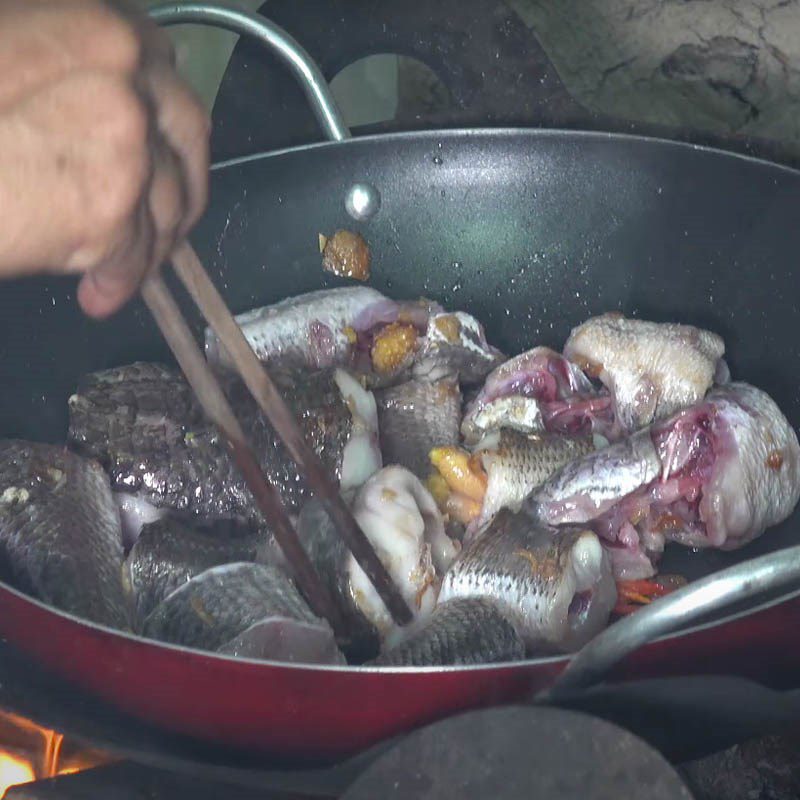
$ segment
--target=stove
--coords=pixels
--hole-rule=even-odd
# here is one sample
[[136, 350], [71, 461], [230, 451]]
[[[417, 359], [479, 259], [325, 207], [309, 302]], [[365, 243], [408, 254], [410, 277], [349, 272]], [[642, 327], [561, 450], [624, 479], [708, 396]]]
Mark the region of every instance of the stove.
[[[464, 793], [473, 782], [499, 799], [523, 797], [510, 792], [509, 770], [514, 770], [518, 784], [531, 770], [531, 752], [545, 752], [558, 732], [572, 738], [596, 730], [592, 740], [606, 744], [592, 755], [601, 763], [609, 763], [625, 752], [627, 758], [608, 774], [625, 780], [626, 793], [651, 784], [655, 774], [664, 776], [663, 798], [683, 797], [687, 785], [698, 799], [731, 800], [727, 794], [714, 794], [724, 776], [740, 770], [747, 785], [777, 786], [776, 792], [762, 797], [797, 798], [796, 794], [779, 794], [800, 771], [800, 748], [794, 746], [800, 735], [800, 691], [777, 691], [740, 679], [713, 677], [650, 680], [585, 690], [559, 701], [559, 709], [531, 706], [512, 706], [470, 712], [436, 723], [332, 765], [268, 763], [261, 757], [213, 748], [203, 742], [164, 732], [131, 718], [59, 681], [0, 641], [0, 786], [11, 799], [120, 797], [154, 800], [181, 797], [199, 798], [224, 796], [238, 800], [298, 800], [315, 797], [359, 800], [380, 781], [400, 792], [412, 790], [397, 777], [401, 765], [417, 764], [410, 787], [417, 793], [394, 796], [451, 797], [442, 781], [460, 763]], [[537, 772], [553, 786], [562, 770], [568, 777], [589, 758], [580, 748], [563, 746], [561, 761], [549, 756]], [[617, 796], [620, 784], [593, 782], [578, 785], [581, 798]], [[431, 794], [420, 794], [422, 776]], [[591, 794], [612, 787], [617, 794]], [[436, 756], [437, 751], [453, 754], [451, 760]]]

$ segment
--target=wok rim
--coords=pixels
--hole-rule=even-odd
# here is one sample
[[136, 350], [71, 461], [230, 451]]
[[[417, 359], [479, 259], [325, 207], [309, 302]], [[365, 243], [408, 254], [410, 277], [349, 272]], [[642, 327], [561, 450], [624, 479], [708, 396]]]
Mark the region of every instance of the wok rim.
[[[356, 147], [361, 143], [373, 143], [424, 140], [430, 138], [464, 139], [472, 137], [500, 138], [512, 136], [543, 140], [556, 139], [574, 139], [578, 142], [607, 142], [634, 143], [666, 149], [674, 149], [686, 152], [693, 151], [730, 159], [785, 172], [800, 179], [800, 167], [795, 167], [765, 158], [712, 146], [648, 135], [561, 128], [528, 128], [520, 126], [501, 127], [453, 128], [439, 128], [411, 131], [401, 131], [355, 136], [340, 141], [326, 140], [220, 160], [210, 165], [210, 171], [215, 172], [258, 161], [328, 148]], [[202, 225], [202, 217], [198, 224]]]
[[[417, 131], [404, 131], [357, 136], [341, 141], [322, 141], [270, 151], [265, 151], [215, 162], [209, 167], [212, 173], [274, 158], [286, 157], [329, 148], [354, 147], [370, 143], [417, 141], [432, 139], [460, 140], [474, 138], [499, 139], [505, 137], [520, 137], [536, 140], [571, 139], [576, 142], [629, 143], [684, 152], [698, 152], [784, 173], [800, 180], [800, 169], [759, 157], [706, 145], [637, 134], [556, 128], [510, 127], [428, 129]], [[189, 656], [256, 667], [288, 669], [300, 671], [382, 675], [415, 675], [437, 673], [511, 670], [567, 663], [574, 654], [566, 654], [490, 664], [415, 667], [309, 664], [242, 658], [156, 640], [94, 622], [58, 608], [0, 581], [0, 595], [5, 592], [46, 614], [60, 618], [80, 627], [164, 651], [184, 653]], [[654, 644], [716, 628], [746, 618], [800, 598], [800, 587], [768, 600], [725, 616], [659, 636], [639, 648], [636, 653]]]

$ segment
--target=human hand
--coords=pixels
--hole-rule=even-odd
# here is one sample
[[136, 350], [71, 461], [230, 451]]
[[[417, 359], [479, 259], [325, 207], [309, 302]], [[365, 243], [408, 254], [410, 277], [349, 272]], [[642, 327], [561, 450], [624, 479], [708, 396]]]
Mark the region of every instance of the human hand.
[[0, 278], [36, 273], [82, 272], [77, 300], [87, 314], [101, 318], [119, 309], [133, 294], [148, 271], [159, 266], [202, 214], [207, 200], [209, 121], [203, 107], [175, 72], [173, 51], [166, 35], [125, 0], [0, 0], [0, 207], [4, 212], [0, 231]]

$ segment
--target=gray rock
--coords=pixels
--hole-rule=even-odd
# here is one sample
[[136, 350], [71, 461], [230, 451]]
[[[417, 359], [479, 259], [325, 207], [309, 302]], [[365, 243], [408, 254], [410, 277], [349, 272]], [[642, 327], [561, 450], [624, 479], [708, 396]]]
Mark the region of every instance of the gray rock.
[[733, 133], [779, 140], [800, 152], [800, 0], [558, 0], [507, 0], [508, 5], [533, 29], [573, 97], [591, 109], [624, 119], [704, 130], [720, 134]]

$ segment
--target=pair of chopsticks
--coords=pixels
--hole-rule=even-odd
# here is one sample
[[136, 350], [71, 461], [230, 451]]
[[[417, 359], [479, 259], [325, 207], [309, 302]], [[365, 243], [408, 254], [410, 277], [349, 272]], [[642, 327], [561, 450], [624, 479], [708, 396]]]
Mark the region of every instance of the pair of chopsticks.
[[[340, 536], [374, 586], [394, 621], [402, 626], [412, 619], [411, 611], [343, 500], [335, 483], [327, 473], [319, 458], [307, 443], [296, 420], [272, 381], [265, 367], [258, 359], [190, 244], [183, 241], [172, 253], [172, 267], [196, 305], [231, 357], [240, 376], [308, 482], [314, 494], [323, 504]], [[275, 487], [268, 482], [226, 397], [194, 338], [188, 325], [162, 277], [156, 272], [143, 283], [141, 294], [184, 374], [207, 415], [220, 431], [257, 504], [294, 572], [298, 585], [316, 614], [328, 620], [336, 633], [344, 637], [343, 620], [328, 590], [314, 568], [299, 540]]]

